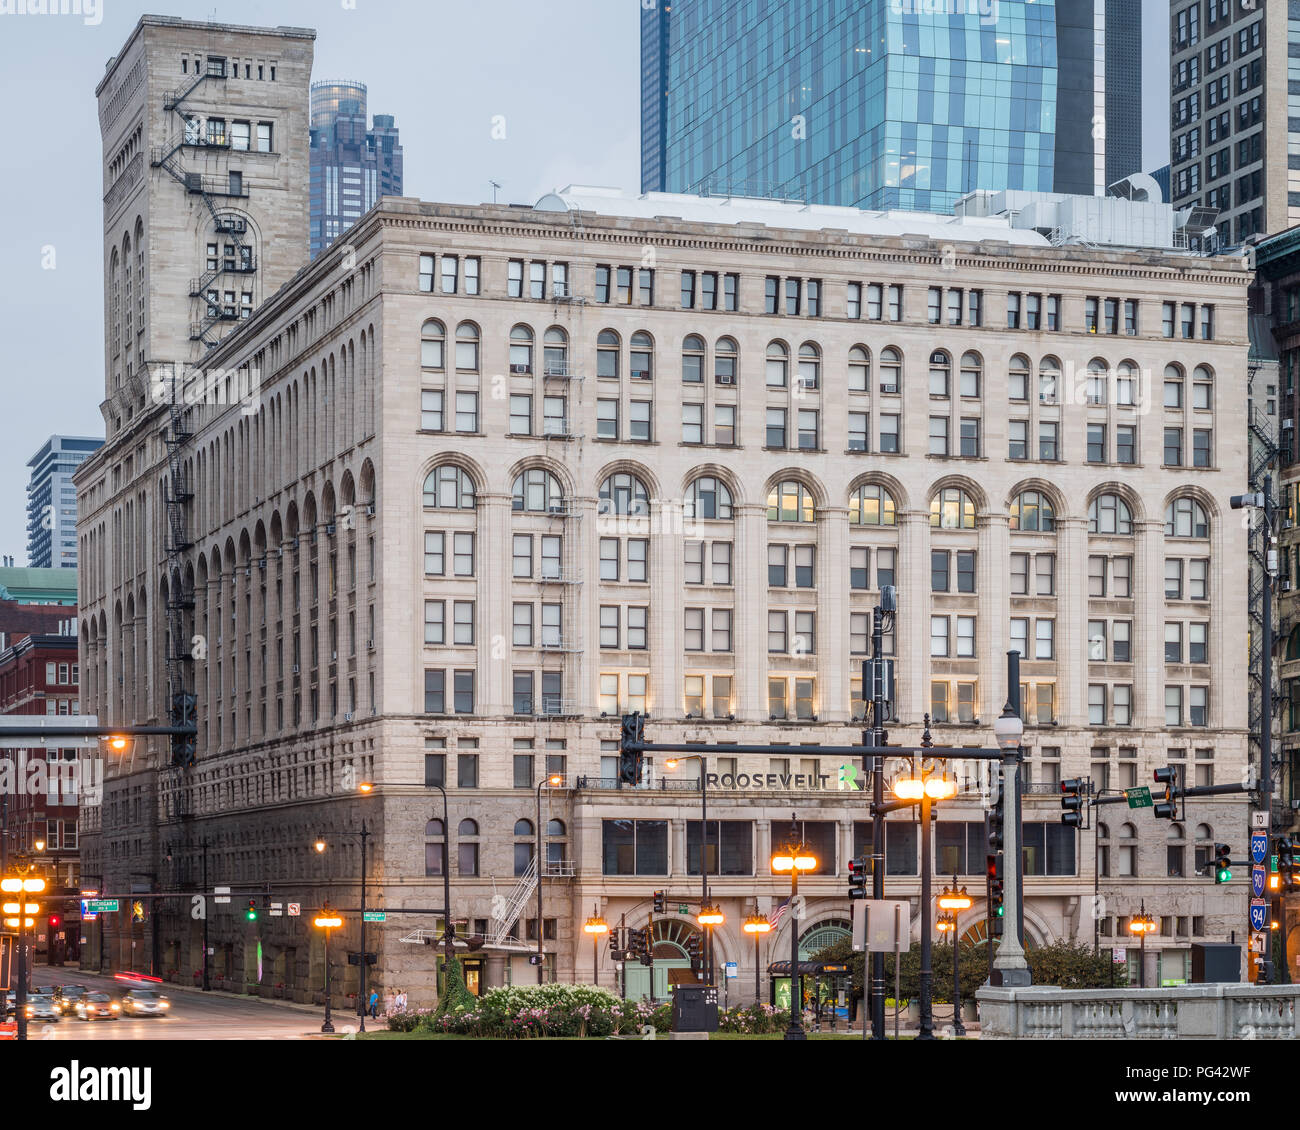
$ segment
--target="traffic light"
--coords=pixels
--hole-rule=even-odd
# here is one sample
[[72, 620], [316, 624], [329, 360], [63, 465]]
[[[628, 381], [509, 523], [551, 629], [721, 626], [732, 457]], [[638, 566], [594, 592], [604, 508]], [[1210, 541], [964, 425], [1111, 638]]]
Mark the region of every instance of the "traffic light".
[[61, 917], [57, 914], [50, 914], [48, 918], [48, 923], [49, 931], [52, 932], [58, 930], [61, 924]]
[[256, 899], [250, 898], [248, 901], [248, 905], [245, 916], [247, 921], [252, 922], [257, 921], [258, 916], [258, 912], [256, 903]]
[[1060, 787], [1063, 794], [1061, 802], [1062, 810], [1061, 823], [1073, 828], [1081, 828], [1084, 823], [1084, 810], [1085, 798], [1091, 783], [1089, 779], [1073, 778], [1062, 781]]
[[1165, 788], [1163, 800], [1155, 803], [1153, 808], [1154, 816], [1159, 819], [1174, 819], [1177, 815], [1177, 769], [1172, 766], [1163, 766], [1154, 770], [1154, 779], [1157, 784], [1163, 784]]
[[644, 717], [639, 712], [622, 716], [619, 756], [619, 778], [621, 783], [635, 786], [641, 783], [644, 755], [640, 749], [630, 749], [628, 745], [638, 745], [644, 741]]
[[1278, 843], [1279, 869], [1281, 877], [1281, 884], [1284, 889], [1292, 889], [1300, 884], [1300, 849], [1292, 835], [1287, 835], [1280, 838]]
[[1217, 842], [1214, 846], [1214, 876], [1216, 884], [1226, 883], [1232, 879], [1230, 860], [1231, 853], [1229, 845]]
[[658, 890], [653, 893], [653, 912], [656, 914], [662, 914], [666, 912], [666, 892], [662, 890]]
[[1001, 852], [1003, 847], [1003, 834], [1005, 823], [1005, 811], [1003, 794], [1000, 785], [997, 785], [997, 795], [988, 814], [988, 840], [989, 850], [992, 854]]
[[848, 896], [850, 900], [867, 898], [867, 879], [870, 869], [870, 860], [866, 857], [859, 857], [850, 860], [848, 864], [849, 875], [848, 879], [849, 889]]
[[692, 934], [687, 937], [685, 944], [685, 948], [690, 961], [692, 971], [698, 973], [701, 967], [701, 939], [699, 934]]
[[131, 919], [132, 923], [143, 923], [146, 917], [145, 908], [145, 904], [143, 900], [138, 899], [132, 901], [131, 908]]
[[1001, 936], [1003, 929], [1003, 920], [1005, 915], [1004, 898], [1004, 883], [1002, 875], [1002, 856], [998, 854], [991, 854], [986, 857], [986, 873], [988, 889], [988, 915], [990, 926], [990, 935]]
[[[193, 767], [196, 761], [196, 735], [192, 733], [170, 735], [170, 747], [172, 766], [180, 768]], [[173, 727], [189, 727], [195, 725], [196, 696], [189, 693], [181, 692], [173, 695], [169, 721]]]

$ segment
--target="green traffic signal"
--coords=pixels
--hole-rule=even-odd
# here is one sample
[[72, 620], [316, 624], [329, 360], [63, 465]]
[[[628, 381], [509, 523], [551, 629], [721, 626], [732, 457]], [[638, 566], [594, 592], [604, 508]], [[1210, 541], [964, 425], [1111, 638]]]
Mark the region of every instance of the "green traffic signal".
[[246, 920], [252, 922], [257, 920], [258, 915], [256, 907], [255, 900], [250, 899], [246, 913]]
[[1221, 867], [1216, 872], [1216, 883], [1225, 883], [1231, 880], [1232, 876], [1231, 870], [1225, 867]]
[[1000, 918], [1004, 916], [1005, 912], [1005, 907], [1000, 904], [994, 909], [995, 916]]

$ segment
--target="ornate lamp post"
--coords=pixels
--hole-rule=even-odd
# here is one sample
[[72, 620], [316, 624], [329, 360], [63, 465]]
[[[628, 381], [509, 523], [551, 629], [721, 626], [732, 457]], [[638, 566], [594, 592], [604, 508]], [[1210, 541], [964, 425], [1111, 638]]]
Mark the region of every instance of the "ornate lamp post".
[[609, 925], [596, 913], [585, 922], [583, 929], [593, 940], [593, 984], [598, 985], [598, 951], [600, 938], [609, 932]]
[[1146, 988], [1145, 940], [1148, 933], [1154, 932], [1158, 928], [1158, 924], [1154, 918], [1146, 913], [1143, 900], [1140, 906], [1140, 911], [1139, 915], [1130, 920], [1129, 927], [1130, 932], [1139, 936], [1140, 940], [1139, 988]]
[[799, 969], [799, 955], [798, 951], [799, 925], [798, 877], [801, 871], [813, 871], [818, 865], [818, 860], [811, 854], [798, 831], [795, 816], [792, 812], [791, 831], [787, 846], [772, 857], [771, 866], [774, 873], [789, 873], [791, 878], [790, 916], [791, 920], [790, 1023], [784, 1036], [784, 1040], [803, 1040], [807, 1037], [802, 1024], [802, 980]]
[[946, 912], [947, 927], [950, 932], [953, 946], [953, 978], [954, 1036], [966, 1036], [961, 1017], [961, 1007], [959, 969], [959, 941], [958, 918], [960, 911], [969, 909], [973, 905], [973, 901], [964, 888], [958, 888], [956, 874], [952, 880], [952, 886], [944, 888], [940, 893], [937, 905]]
[[744, 919], [743, 930], [753, 936], [755, 945], [755, 1002], [759, 1004], [761, 991], [760, 982], [760, 955], [759, 950], [760, 938], [771, 931], [772, 925], [766, 917], [757, 914]]
[[325, 930], [325, 1017], [321, 1029], [322, 1033], [332, 1034], [335, 1030], [331, 1020], [331, 986], [329, 952], [330, 930], [342, 926], [342, 919], [326, 904], [319, 915], [314, 920], [314, 926]]

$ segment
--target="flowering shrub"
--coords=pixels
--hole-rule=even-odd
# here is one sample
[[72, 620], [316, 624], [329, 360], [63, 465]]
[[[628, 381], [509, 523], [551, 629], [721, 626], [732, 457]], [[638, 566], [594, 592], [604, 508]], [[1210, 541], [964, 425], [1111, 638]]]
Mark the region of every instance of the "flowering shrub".
[[423, 1026], [430, 1027], [428, 1022], [432, 1016], [432, 1010], [425, 1009], [391, 1014], [386, 1018], [389, 1031], [410, 1032]]
[[788, 1009], [778, 1009], [766, 1003], [758, 1003], [746, 1006], [737, 1006], [719, 1013], [719, 1031], [749, 1034], [764, 1034], [784, 1031], [789, 1025], [790, 1015]]
[[390, 1030], [409, 1031], [422, 1026], [434, 1032], [489, 1038], [586, 1037], [635, 1036], [651, 1025], [657, 1032], [668, 1031], [671, 1010], [667, 1004], [652, 1005], [646, 1000], [624, 1001], [605, 990], [589, 986], [552, 984], [539, 986], [516, 986], [491, 989], [464, 1009], [390, 1015], [388, 1021]]

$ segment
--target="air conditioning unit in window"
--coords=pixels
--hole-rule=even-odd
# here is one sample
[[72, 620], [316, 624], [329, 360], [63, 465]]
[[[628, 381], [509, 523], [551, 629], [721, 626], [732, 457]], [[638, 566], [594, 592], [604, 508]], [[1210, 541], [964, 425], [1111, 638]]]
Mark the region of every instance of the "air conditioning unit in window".
[[291, 666], [291, 673], [294, 675], [298, 675], [300, 672], [300, 667], [297, 663]]
[[367, 650], [375, 650], [375, 644], [373, 639], [367, 639]]
[[1281, 422], [1281, 426], [1283, 430], [1292, 430], [1294, 427], [1294, 419], [1283, 419]]
[[355, 716], [354, 712], [346, 712], [344, 716], [345, 722], [351, 722], [354, 720]]
[[1280, 590], [1283, 592], [1288, 592], [1292, 590], [1293, 584], [1291, 580], [1287, 579], [1282, 579], [1279, 583]]
[[897, 394], [899, 391], [899, 386], [895, 383], [883, 383], [879, 386], [882, 393], [893, 394]]
[[715, 383], [719, 385], [735, 385], [735, 380], [734, 376], [720, 374], [715, 377]]

